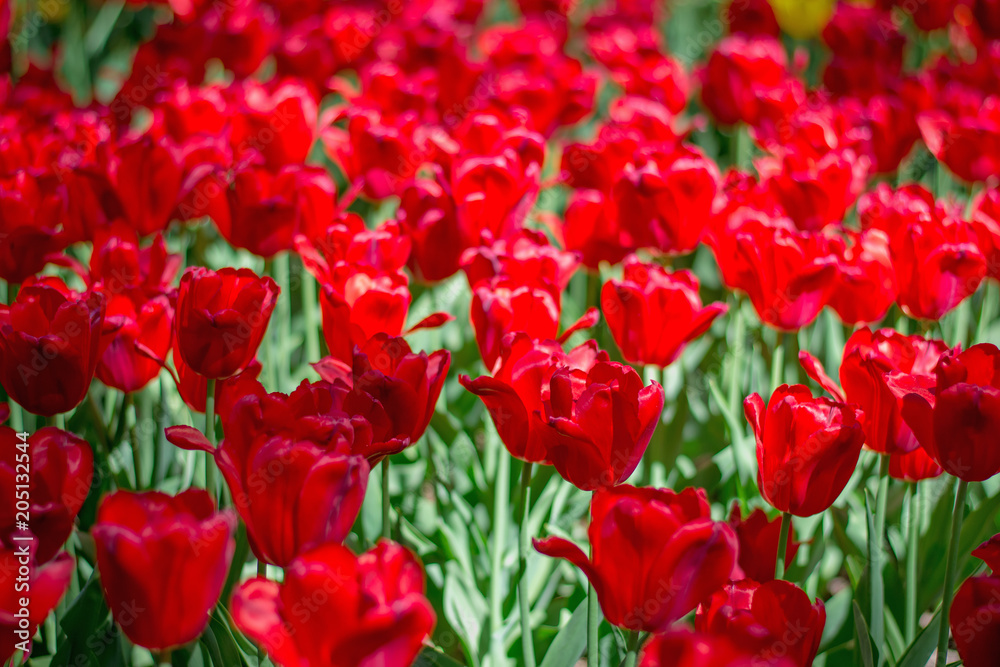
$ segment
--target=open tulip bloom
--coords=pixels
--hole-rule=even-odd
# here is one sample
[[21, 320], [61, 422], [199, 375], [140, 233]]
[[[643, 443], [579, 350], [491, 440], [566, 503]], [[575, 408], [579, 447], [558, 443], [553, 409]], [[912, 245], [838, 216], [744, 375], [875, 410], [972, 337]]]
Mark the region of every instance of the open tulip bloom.
[[0, 667], [576, 667], [907, 667], [1000, 665], [1000, 482], [1000, 0], [602, 0], [120, 0], [0, 1]]

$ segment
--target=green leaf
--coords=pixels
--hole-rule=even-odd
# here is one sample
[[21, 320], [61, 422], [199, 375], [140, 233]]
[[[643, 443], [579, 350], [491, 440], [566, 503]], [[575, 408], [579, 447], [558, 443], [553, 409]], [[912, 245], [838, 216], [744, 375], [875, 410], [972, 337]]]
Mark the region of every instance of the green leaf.
[[109, 611], [105, 603], [98, 573], [96, 569], [78, 595], [70, 604], [61, 620], [62, 629], [68, 637], [77, 639], [90, 636], [107, 618]]
[[[865, 507], [868, 532], [868, 556], [869, 571], [868, 576], [870, 609], [875, 612], [884, 614], [884, 594], [882, 570], [882, 535], [877, 529], [873, 509], [876, 501], [869, 490], [865, 488]], [[884, 616], [882, 621], [872, 627], [871, 641], [878, 656], [878, 664], [882, 664], [885, 652]], [[875, 563], [879, 567], [870, 567]], [[878, 554], [877, 558], [872, 556]]]
[[567, 623], [561, 628], [549, 647], [539, 667], [572, 667], [576, 664], [586, 647], [587, 637], [587, 601], [585, 597], [583, 601], [579, 604]]
[[939, 608], [926, 627], [921, 630], [898, 662], [896, 667], [925, 667], [936, 648], [940, 626], [941, 616]]
[[246, 527], [242, 521], [238, 521], [235, 538], [235, 549], [233, 558], [231, 562], [231, 566], [220, 597], [221, 601], [228, 601], [235, 584], [239, 581], [243, 567], [246, 562], [249, 549]]
[[874, 667], [874, 661], [871, 640], [869, 635], [867, 623], [857, 601], [853, 601], [853, 608], [856, 634], [862, 663], [864, 667]]
[[211, 632], [214, 636], [220, 655], [224, 661], [223, 665], [226, 667], [238, 667], [243, 664], [242, 656], [240, 650], [229, 626], [220, 614], [219, 608], [216, 608], [211, 617], [209, 626], [205, 632]]

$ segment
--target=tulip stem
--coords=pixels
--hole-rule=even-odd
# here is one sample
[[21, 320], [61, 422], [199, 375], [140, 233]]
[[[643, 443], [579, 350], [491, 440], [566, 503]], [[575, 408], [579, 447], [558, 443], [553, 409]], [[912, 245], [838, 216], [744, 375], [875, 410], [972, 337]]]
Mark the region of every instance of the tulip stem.
[[787, 550], [788, 535], [791, 530], [792, 522], [792, 517], [791, 513], [786, 511], [782, 515], [780, 529], [778, 549], [776, 556], [775, 579], [780, 580], [784, 578], [786, 565], [785, 561]]
[[627, 650], [626, 656], [622, 664], [622, 667], [635, 667], [637, 662], [638, 653], [640, 644], [640, 637], [638, 632], [634, 631], [628, 631], [626, 634]]
[[599, 634], [600, 618], [600, 613], [598, 601], [595, 590], [592, 584], [588, 584], [588, 627], [587, 634], [588, 640], [587, 644], [588, 650], [587, 665], [600, 666]]
[[[730, 365], [729, 385], [727, 389], [727, 400], [732, 415], [740, 415], [742, 411], [743, 387], [743, 373], [741, 361], [746, 352], [744, 348], [745, 330], [745, 323], [742, 312], [742, 304], [738, 294], [734, 299], [734, 304], [732, 309], [733, 317], [734, 344], [732, 348], [734, 352]], [[732, 451], [737, 494], [739, 500], [742, 514], [746, 514], [748, 510], [748, 502], [742, 479], [740, 460], [737, 448], [742, 440], [740, 432], [731, 432], [732, 441], [730, 446]], [[745, 424], [740, 420], [739, 424]]]
[[960, 541], [962, 524], [964, 520], [968, 482], [964, 480], [959, 480], [957, 490], [952, 522], [951, 538], [947, 557], [941, 616], [941, 620], [936, 659], [935, 663], [936, 667], [944, 667], [947, 662], [947, 652], [950, 626], [948, 621], [957, 571], [958, 550]]
[[880, 462], [878, 488], [874, 520], [874, 527], [875, 535], [869, 541], [873, 551], [869, 554], [870, 570], [871, 636], [878, 645], [874, 647], [878, 652], [877, 665], [881, 666], [885, 658], [884, 635], [884, 586], [882, 573], [883, 563], [882, 559], [885, 524], [889, 486], [889, 454], [880, 454]]
[[533, 642], [533, 636], [530, 617], [530, 601], [526, 574], [529, 549], [529, 527], [530, 481], [533, 466], [531, 462], [525, 461], [522, 468], [519, 513], [519, 573], [517, 586], [520, 612], [521, 634], [524, 662], [525, 667], [535, 667], [536, 663]]
[[976, 329], [974, 343], [979, 343], [986, 342], [990, 326], [995, 316], [995, 302], [998, 297], [996, 286], [993, 280], [986, 280], [983, 293], [983, 299], [981, 303], [981, 309]]
[[908, 494], [907, 504], [908, 508], [907, 551], [905, 600], [906, 600], [905, 623], [905, 636], [907, 645], [911, 645], [916, 634], [917, 616], [917, 576], [918, 540], [920, 524], [919, 499], [919, 485], [915, 482], [907, 486]]
[[[215, 389], [216, 379], [209, 378], [207, 381], [205, 415], [205, 434], [211, 444], [215, 446]], [[216, 499], [214, 465], [214, 456], [206, 451], [205, 472], [206, 487], [214, 502]]]
[[301, 289], [302, 307], [305, 323], [305, 350], [307, 362], [318, 361], [320, 357], [319, 326], [315, 312], [319, 308], [317, 296], [317, 286], [315, 278], [307, 271], [303, 269], [301, 273]]
[[381, 469], [382, 477], [382, 538], [387, 540], [391, 539], [390, 512], [390, 497], [389, 486], [390, 482], [389, 467], [389, 458], [387, 455], [382, 461]]
[[138, 427], [139, 415], [138, 410], [135, 404], [135, 396], [129, 392], [127, 404], [132, 411], [134, 417], [130, 423], [129, 428], [129, 442], [132, 455], [135, 486], [137, 490], [143, 488], [143, 480], [141, 460], [141, 448], [138, 439]]
[[492, 667], [504, 667], [508, 662], [503, 643], [503, 581], [504, 575], [503, 558], [509, 518], [510, 474], [510, 456], [504, 446], [498, 446], [498, 459], [494, 481], [494, 497], [492, 534], [493, 538], [489, 598], [490, 620], [490, 654]]
[[770, 383], [771, 392], [774, 392], [782, 383], [784, 367], [784, 332], [777, 330], [775, 345], [772, 354], [772, 361]]

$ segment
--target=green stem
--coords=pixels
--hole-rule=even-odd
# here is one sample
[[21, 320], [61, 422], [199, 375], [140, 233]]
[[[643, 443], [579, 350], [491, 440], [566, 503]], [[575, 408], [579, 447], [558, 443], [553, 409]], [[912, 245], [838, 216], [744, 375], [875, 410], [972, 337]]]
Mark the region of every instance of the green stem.
[[942, 603], [941, 620], [936, 659], [935, 663], [936, 667], [945, 667], [947, 660], [947, 652], [950, 626], [948, 621], [957, 571], [958, 552], [967, 494], [968, 482], [964, 480], [959, 480], [952, 520], [952, 530], [946, 564], [946, 571]]
[[[263, 370], [265, 377], [264, 385], [268, 387], [268, 391], [277, 391], [281, 389], [278, 385], [279, 378], [277, 374], [278, 358], [278, 343], [276, 339], [278, 332], [278, 327], [273, 325], [273, 321], [272, 324], [265, 333], [265, 353], [266, 357], [263, 366]], [[263, 273], [273, 278], [275, 277], [274, 259], [265, 259], [264, 264]], [[272, 319], [278, 319], [277, 315]]]
[[503, 559], [505, 548], [505, 540], [508, 527], [510, 484], [510, 456], [504, 446], [497, 446], [498, 460], [494, 482], [493, 550], [491, 556], [491, 568], [489, 598], [490, 618], [490, 651], [492, 667], [502, 667], [508, 663], [503, 644], [503, 578], [504, 574]]
[[[733, 312], [734, 324], [734, 341], [727, 396], [730, 412], [734, 415], [742, 414], [743, 381], [742, 361], [744, 354], [745, 323], [742, 313], [742, 304], [740, 299], [737, 295], [734, 300]], [[743, 515], [748, 511], [748, 502], [743, 484], [737, 447], [741, 439], [741, 433], [733, 432], [731, 435], [732, 441], [730, 446], [732, 451], [734, 462], [734, 477], [736, 482], [737, 494]]]
[[[216, 444], [215, 437], [215, 389], [216, 380], [209, 378], [207, 381], [206, 396], [205, 419], [205, 434], [209, 441], [214, 446]], [[206, 487], [214, 501], [217, 497], [216, 490], [214, 464], [215, 466], [213, 453], [206, 452], [205, 473]]]
[[387, 455], [382, 461], [381, 469], [382, 477], [382, 538], [387, 540], [391, 539], [390, 507], [391, 503], [389, 488], [390, 481], [389, 470], [389, 458]]
[[870, 540], [869, 544], [876, 545], [869, 557], [871, 568], [869, 580], [871, 587], [870, 593], [871, 613], [871, 635], [878, 644], [876, 648], [878, 653], [877, 665], [881, 666], [886, 653], [884, 645], [884, 588], [882, 572], [882, 560], [889, 481], [888, 469], [889, 465], [889, 454], [880, 454], [880, 461], [878, 491], [874, 520], [875, 535], [874, 540]]
[[[267, 577], [267, 565], [265, 561], [258, 559], [257, 564], [257, 576], [265, 578]], [[265, 653], [263, 647], [258, 645], [257, 652], [257, 663], [258, 667], [264, 665], [265, 657]]]
[[770, 382], [771, 392], [774, 392], [782, 383], [784, 364], [784, 332], [777, 331], [775, 346], [772, 353], [772, 362]]
[[622, 667], [636, 667], [640, 643], [640, 636], [638, 632], [634, 631], [628, 631], [626, 635], [627, 647], [627, 651], [626, 656], [622, 664]]
[[919, 500], [919, 485], [914, 482], [907, 486], [908, 496], [907, 500], [909, 525], [907, 531], [907, 553], [905, 598], [906, 602], [905, 619], [905, 637], [907, 645], [911, 645], [916, 634], [917, 620], [917, 586], [918, 542], [920, 523]]
[[143, 486], [143, 478], [141, 460], [141, 449], [137, 434], [138, 430], [137, 427], [139, 419], [139, 414], [135, 404], [135, 397], [129, 393], [129, 404], [132, 410], [134, 417], [129, 426], [129, 440], [133, 463], [135, 489], [140, 490]]
[[[274, 279], [278, 284], [280, 291], [275, 310], [275, 314], [277, 321], [274, 333], [277, 339], [278, 345], [284, 347], [291, 336], [290, 327], [290, 265], [288, 252], [282, 252], [274, 257]], [[289, 386], [291, 377], [290, 354], [279, 354], [274, 358], [270, 359], [272, 363], [278, 362], [276, 369], [279, 390], [284, 390]]]
[[780, 580], [784, 578], [786, 567], [785, 561], [787, 550], [788, 537], [792, 523], [792, 515], [788, 512], [783, 512], [781, 521], [778, 548], [776, 556], [775, 579]]
[[301, 273], [301, 289], [302, 307], [305, 323], [305, 350], [307, 362], [318, 361], [320, 357], [319, 326], [317, 312], [319, 308], [317, 294], [317, 287], [315, 278], [307, 271], [303, 269]]
[[995, 303], [1000, 296], [997, 293], [997, 288], [995, 282], [988, 278], [984, 283], [983, 296], [979, 318], [977, 324], [974, 343], [979, 343], [986, 342], [990, 325], [995, 317]]
[[588, 614], [587, 635], [588, 639], [587, 644], [587, 665], [600, 665], [599, 634], [600, 620], [600, 610], [595, 590], [592, 584], [588, 584]]
[[735, 135], [735, 155], [734, 163], [737, 168], [744, 171], [749, 170], [753, 166], [752, 159], [752, 144], [748, 127], [741, 123], [734, 129]]
[[524, 462], [522, 469], [518, 524], [519, 522], [519, 560], [518, 595], [520, 611], [521, 637], [525, 667], [535, 667], [536, 662], [534, 651], [530, 614], [529, 586], [526, 574], [529, 549], [529, 526], [528, 526], [530, 498], [530, 481], [533, 466], [531, 462]]

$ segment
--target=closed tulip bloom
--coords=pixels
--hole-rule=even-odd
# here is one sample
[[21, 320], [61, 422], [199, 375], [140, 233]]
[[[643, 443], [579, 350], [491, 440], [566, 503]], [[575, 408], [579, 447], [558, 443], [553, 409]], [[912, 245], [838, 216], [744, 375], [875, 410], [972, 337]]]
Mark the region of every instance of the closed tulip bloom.
[[[328, 545], [301, 556], [288, 564], [282, 584], [259, 577], [243, 583], [234, 593], [231, 607], [236, 626], [253, 641], [257, 642], [279, 667], [309, 667], [327, 665], [342, 667], [366, 667], [371, 665], [402, 666], [412, 664], [436, 622], [435, 614], [424, 593], [424, 577], [421, 565], [412, 553], [398, 544], [381, 540], [372, 550], [358, 557], [340, 545]], [[313, 601], [307, 613], [301, 613], [303, 601]]]
[[[47, 563], [38, 563], [32, 558], [28, 566], [28, 584], [30, 592], [28, 607], [27, 627], [21, 626], [20, 620], [15, 615], [22, 609], [19, 598], [26, 594], [15, 590], [13, 578], [23, 564], [17, 547], [0, 548], [0, 569], [9, 580], [0, 593], [0, 631], [2, 635], [0, 642], [0, 662], [7, 664], [21, 642], [28, 642], [29, 647], [38, 629], [66, 593], [75, 572], [74, 558], [64, 551]], [[31, 654], [30, 647], [26, 655]]]
[[[27, 497], [29, 501], [29, 529], [37, 541], [37, 550], [34, 555], [38, 563], [45, 563], [54, 557], [72, 533], [74, 522], [89, 493], [93, 476], [93, 455], [88, 442], [56, 427], [43, 427], [27, 438], [27, 452], [30, 463]], [[0, 542], [11, 544], [9, 538], [18, 530], [14, 499], [23, 499], [17, 488], [24, 483], [23, 466], [19, 468], [17, 455], [23, 454], [17, 446], [23, 442], [13, 430], [7, 427], [0, 427], [0, 447], [4, 447], [0, 460], [0, 489], [12, 500], [0, 507]]]
[[546, 448], [546, 459], [552, 463], [563, 478], [581, 489], [589, 490], [621, 484], [631, 475], [646, 449], [660, 418], [664, 402], [663, 388], [654, 381], [644, 387], [641, 377], [630, 367], [620, 363], [600, 361], [585, 373], [566, 367], [559, 368], [550, 378], [548, 399], [545, 404], [550, 432], [542, 438]]
[[930, 457], [923, 448], [919, 446], [910, 452], [890, 454], [889, 474], [892, 478], [907, 482], [916, 482], [940, 476], [943, 472], [943, 468]]
[[535, 548], [545, 555], [567, 559], [583, 570], [596, 592], [605, 617], [611, 624], [631, 630], [658, 632], [690, 612], [729, 579], [736, 561], [737, 538], [726, 523], [712, 521], [709, 503], [704, 490], [691, 488], [676, 492], [670, 490], [622, 486], [595, 491], [591, 505], [591, 523], [588, 532], [592, 556], [588, 559], [581, 549], [567, 540], [555, 537], [534, 541]]
[[243, 371], [255, 358], [277, 300], [279, 288], [270, 277], [261, 278], [249, 269], [223, 268], [217, 272], [201, 267], [191, 267], [182, 277], [178, 294], [175, 318], [175, 332], [177, 348], [185, 363], [199, 374], [211, 379], [227, 378]]
[[499, 276], [474, 286], [470, 312], [471, 320], [482, 359], [487, 369], [493, 369], [499, 357], [503, 338], [509, 333], [519, 331], [539, 339], [553, 339], [557, 337], [561, 307], [560, 295], [553, 284], [533, 281], [524, 283], [505, 276]]
[[550, 382], [554, 373], [561, 368], [568, 368], [574, 377], [585, 377], [597, 362], [608, 362], [608, 353], [598, 349], [596, 341], [588, 341], [566, 353], [558, 341], [533, 339], [525, 333], [515, 332], [505, 337], [498, 365], [493, 377], [485, 376], [474, 379], [464, 375], [459, 376], [460, 383], [483, 401], [503, 442], [512, 456], [521, 460], [538, 463], [549, 463], [546, 441], [550, 436], [544, 399], [549, 390]]
[[717, 634], [694, 632], [688, 629], [678, 629], [653, 636], [643, 650], [638, 667], [794, 667], [794, 663], [784, 658], [764, 659], [750, 651], [736, 644], [726, 634]]
[[703, 308], [698, 291], [699, 281], [692, 272], [685, 270], [670, 272], [655, 264], [647, 264], [634, 257], [626, 259], [622, 280], [610, 280], [602, 289], [602, 310], [616, 343], [625, 359], [631, 363], [666, 367], [679, 357], [687, 343], [706, 332], [716, 318], [726, 312], [727, 305], [715, 302]]
[[123, 216], [141, 237], [164, 230], [170, 222], [181, 197], [184, 175], [181, 150], [167, 139], [153, 137], [152, 133], [148, 132], [126, 140], [112, 149], [109, 145], [100, 145], [109, 154], [106, 163], [107, 177], [119, 204]]
[[[173, 312], [168, 297], [163, 296], [147, 299], [135, 291], [128, 293], [111, 294], [108, 303], [106, 327], [114, 330], [97, 366], [96, 377], [107, 386], [126, 393], [139, 391], [160, 373], [161, 365], [148, 355], [149, 351], [159, 359], [165, 358], [170, 349], [172, 337], [172, 320]], [[140, 353], [139, 343], [144, 349]]]
[[[96, 522], [92, 529], [102, 587], [112, 613], [122, 630], [133, 643], [149, 649], [158, 650], [185, 644], [197, 638], [208, 624], [210, 614], [221, 593], [235, 548], [233, 539], [234, 521], [230, 514], [216, 512], [209, 493], [201, 489], [189, 489], [174, 497], [158, 492], [136, 493], [121, 491], [109, 495], [101, 502]], [[183, 591], [177, 588], [187, 583]]]
[[973, 210], [971, 223], [976, 233], [979, 247], [986, 258], [987, 276], [1000, 281], [1000, 188], [993, 188], [983, 192], [977, 199]]
[[740, 121], [754, 126], [762, 116], [760, 96], [780, 85], [787, 76], [787, 59], [780, 41], [771, 37], [734, 35], [721, 40], [709, 57], [701, 74], [702, 86], [701, 101], [718, 123], [725, 125], [734, 125]]
[[971, 577], [964, 582], [954, 596], [949, 616], [951, 632], [964, 665], [971, 667], [988, 667], [996, 662], [996, 649], [1000, 644], [1000, 620], [995, 611], [1000, 594], [1000, 535], [996, 535], [972, 551], [972, 555], [984, 561], [992, 569], [992, 574]]
[[833, 401], [825, 398], [813, 398], [808, 388], [802, 385], [782, 385], [775, 390], [766, 407], [758, 394], [750, 395], [744, 403], [746, 417], [755, 434], [758, 469], [758, 485], [765, 500], [778, 510], [802, 517], [812, 516], [829, 508], [844, 489], [857, 464], [864, 441], [864, 435], [861, 424], [863, 413], [857, 406]]
[[946, 472], [966, 481], [983, 481], [1000, 472], [1000, 351], [993, 344], [977, 344], [962, 352], [945, 355], [935, 368], [936, 382], [931, 389], [907, 376], [891, 378], [894, 389], [903, 399], [902, 416], [922, 447]]
[[22, 288], [11, 306], [0, 306], [0, 381], [8, 395], [25, 409], [37, 415], [48, 416], [66, 412], [80, 404], [90, 387], [100, 356], [101, 332], [105, 317], [106, 299], [98, 292], [75, 295], [60, 280], [52, 278], [36, 282]]
[[897, 298], [899, 289], [887, 237], [883, 231], [870, 229], [863, 232], [845, 231], [846, 236], [852, 243], [838, 247], [837, 256], [839, 270], [829, 304], [845, 324], [854, 324], [879, 321], [883, 318]]
[[780, 579], [760, 584], [749, 579], [731, 583], [713, 594], [710, 600], [703, 603], [696, 618], [696, 628], [700, 631], [726, 635], [743, 649], [751, 651], [758, 660], [765, 661], [786, 657], [797, 667], [810, 667], [818, 650], [826, 619], [825, 607], [818, 598], [813, 603], [807, 594], [792, 583]]
[[[733, 575], [734, 579], [746, 578], [763, 583], [774, 579], [779, 541], [781, 532], [781, 517], [769, 519], [763, 509], [757, 508], [746, 517], [742, 517], [738, 501], [734, 501], [728, 521], [736, 534], [739, 544], [739, 554], [737, 568]], [[787, 527], [788, 536], [784, 563], [793, 563], [800, 544], [795, 541], [791, 521]]]

